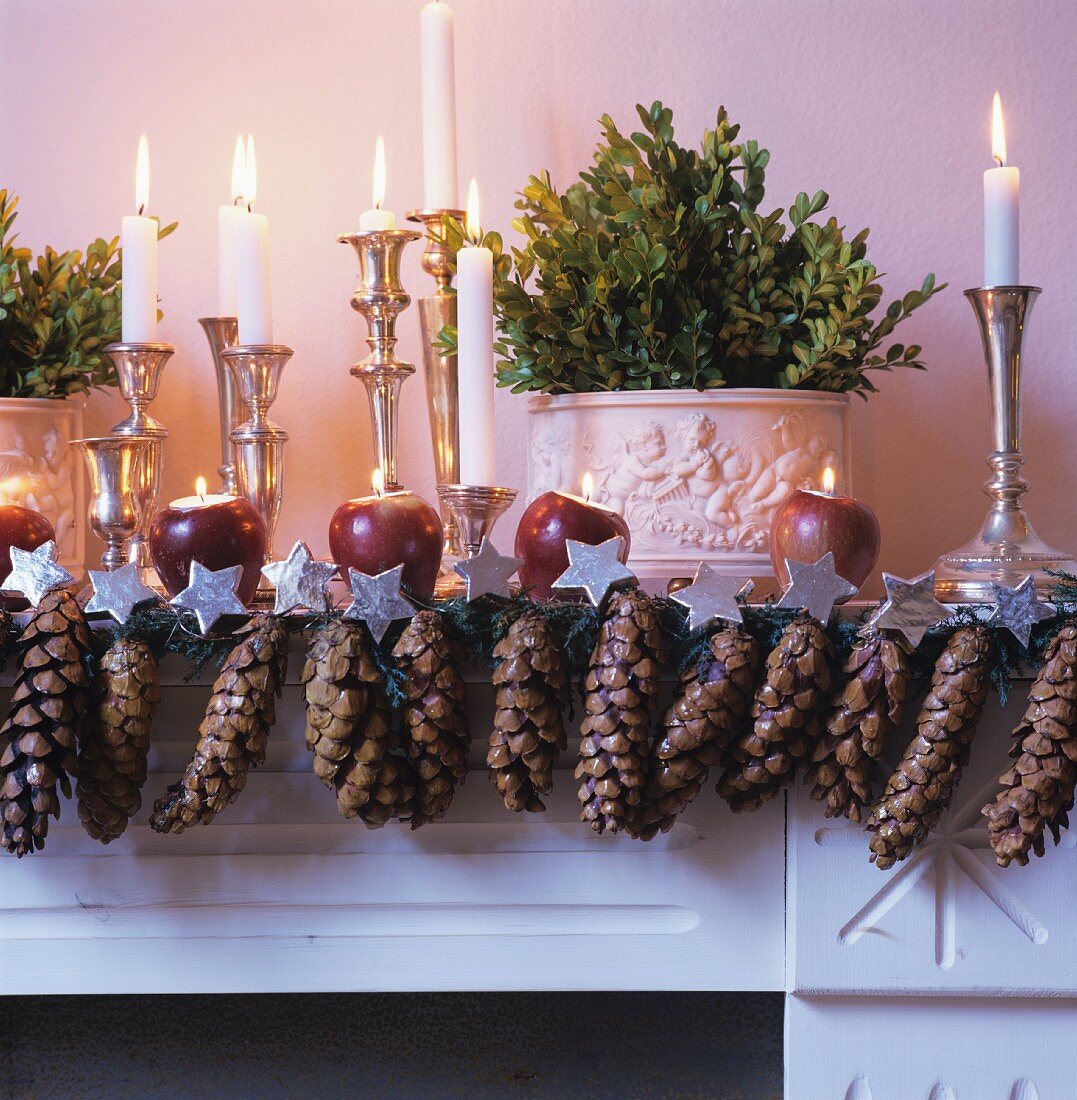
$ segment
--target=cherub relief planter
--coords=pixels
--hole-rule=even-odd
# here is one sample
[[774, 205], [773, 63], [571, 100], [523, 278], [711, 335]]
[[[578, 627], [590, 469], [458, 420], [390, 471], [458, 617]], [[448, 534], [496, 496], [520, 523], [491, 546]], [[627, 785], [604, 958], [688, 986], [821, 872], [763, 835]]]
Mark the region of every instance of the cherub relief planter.
[[777, 507], [796, 488], [818, 488], [825, 466], [835, 467], [838, 491], [850, 491], [849, 397], [841, 394], [765, 389], [743, 389], [704, 394], [692, 390], [529, 396], [529, 499], [554, 488], [578, 493], [584, 473], [593, 474], [595, 499], [623, 513], [632, 530], [631, 566], [642, 579], [660, 579], [687, 574], [701, 558], [725, 573], [760, 576], [773, 575], [768, 553], [770, 522]]

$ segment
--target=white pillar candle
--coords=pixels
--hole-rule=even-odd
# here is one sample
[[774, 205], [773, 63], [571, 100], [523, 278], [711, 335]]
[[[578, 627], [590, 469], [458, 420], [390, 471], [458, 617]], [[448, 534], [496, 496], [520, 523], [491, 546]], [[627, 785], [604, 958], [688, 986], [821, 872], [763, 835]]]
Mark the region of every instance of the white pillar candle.
[[236, 297], [235, 225], [243, 207], [243, 193], [246, 175], [244, 146], [242, 136], [237, 136], [234, 152], [231, 182], [231, 203], [219, 206], [218, 214], [218, 317], [235, 317], [237, 308]]
[[[494, 375], [493, 256], [491, 250], [469, 242], [457, 254], [458, 366], [460, 462], [460, 479], [463, 484], [495, 485], [494, 440]], [[472, 243], [480, 240], [477, 186], [472, 180], [468, 201], [467, 232]]]
[[397, 225], [393, 211], [382, 209], [385, 197], [386, 183], [386, 163], [384, 139], [380, 135], [376, 142], [373, 175], [372, 197], [373, 207], [360, 215], [360, 231], [395, 229]]
[[423, 7], [421, 14], [421, 67], [424, 188], [424, 206], [429, 209], [455, 209], [457, 201], [456, 127], [454, 43], [454, 14], [448, 4], [434, 0]]
[[142, 134], [139, 141], [136, 168], [136, 201], [137, 215], [123, 217], [121, 227], [122, 270], [121, 325], [122, 341], [132, 343], [151, 343], [157, 340], [157, 261], [158, 225], [155, 219], [144, 216], [149, 201], [149, 157], [147, 136]]
[[241, 210], [235, 221], [236, 298], [239, 343], [246, 345], [273, 344], [273, 330], [269, 259], [268, 220], [264, 215], [254, 213], [252, 209], [257, 190], [257, 174], [253, 139], [249, 137], [247, 146], [244, 195], [248, 208]]
[[997, 166], [985, 171], [983, 183], [984, 193], [984, 286], [1019, 286], [1019, 207], [1020, 175], [1019, 168], [1006, 165], [1006, 143], [1000, 96], [996, 91], [993, 103], [992, 134], [992, 150]]

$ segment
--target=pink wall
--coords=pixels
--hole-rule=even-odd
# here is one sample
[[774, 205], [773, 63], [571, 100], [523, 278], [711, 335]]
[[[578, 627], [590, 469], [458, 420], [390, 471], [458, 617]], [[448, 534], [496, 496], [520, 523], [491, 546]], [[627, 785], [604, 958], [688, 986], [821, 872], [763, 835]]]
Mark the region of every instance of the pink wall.
[[[978, 340], [962, 289], [981, 281], [980, 186], [987, 160], [990, 94], [999, 86], [1006, 106], [1011, 160], [1023, 169], [1023, 281], [1044, 286], [1028, 348], [1025, 423], [1033, 515], [1047, 540], [1077, 549], [1069, 471], [1076, 453], [1072, 388], [1062, 385], [1075, 369], [1074, 182], [1077, 178], [1076, 5], [1050, 0], [939, 0], [935, 3], [777, 0], [545, 0], [451, 0], [456, 11], [461, 175], [479, 178], [487, 226], [508, 229], [514, 193], [532, 172], [546, 166], [563, 186], [588, 160], [602, 111], [630, 123], [634, 102], [660, 98], [673, 107], [681, 139], [695, 139], [721, 102], [773, 154], [768, 183], [774, 207], [801, 190], [828, 189], [832, 210], [851, 227], [872, 226], [873, 257], [896, 294], [932, 269], [952, 286], [902, 333], [925, 346], [931, 372], [883, 379], [883, 394], [854, 410], [857, 493], [874, 503], [884, 527], [883, 566], [910, 574], [969, 536], [982, 516], [988, 410]], [[53, 0], [48, 5], [0, 0], [0, 183], [21, 194], [25, 243], [78, 246], [95, 233], [113, 234], [130, 206], [138, 131], [151, 135], [154, 212], [182, 226], [161, 248], [162, 337], [178, 347], [155, 411], [170, 428], [165, 492], [174, 497], [217, 465], [213, 372], [196, 318], [215, 310], [216, 206], [227, 197], [232, 142], [238, 130], [255, 132], [259, 156], [259, 207], [270, 219], [277, 336], [297, 349], [273, 415], [291, 434], [280, 545], [302, 536], [324, 553], [328, 517], [339, 501], [366, 489], [372, 462], [365, 399], [347, 369], [362, 347], [363, 323], [347, 304], [356, 279], [355, 257], [334, 238], [355, 225], [367, 202], [374, 137], [385, 132], [389, 159], [388, 204], [400, 214], [421, 201], [417, 0], [98, 0]], [[402, 472], [407, 483], [432, 496], [432, 467], [421, 381], [404, 386]], [[507, 484], [525, 484], [524, 400], [498, 392], [498, 472]], [[120, 415], [117, 398], [97, 394], [90, 405], [90, 429], [105, 430]], [[413, 297], [429, 288], [414, 247], [404, 270]], [[403, 353], [419, 361], [415, 310], [403, 321]]]

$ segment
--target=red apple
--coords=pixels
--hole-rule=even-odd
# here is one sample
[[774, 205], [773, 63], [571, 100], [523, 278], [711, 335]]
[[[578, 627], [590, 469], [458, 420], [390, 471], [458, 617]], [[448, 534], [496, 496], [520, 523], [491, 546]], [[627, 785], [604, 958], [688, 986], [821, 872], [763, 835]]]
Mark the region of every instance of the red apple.
[[52, 523], [42, 514], [18, 504], [5, 502], [0, 505], [0, 587], [12, 570], [10, 551], [12, 546], [27, 551], [32, 551], [44, 543], [55, 539], [55, 532]]
[[243, 566], [237, 597], [245, 605], [250, 603], [258, 587], [261, 569], [265, 562], [268, 540], [266, 524], [259, 511], [243, 497], [216, 494], [183, 498], [175, 501], [156, 515], [149, 531], [149, 547], [152, 562], [167, 592], [173, 597], [188, 586], [191, 561], [197, 561], [213, 572], [236, 565]]
[[426, 501], [410, 492], [393, 492], [345, 501], [332, 516], [329, 531], [330, 554], [346, 577], [349, 567], [372, 576], [403, 563], [402, 583], [412, 594], [422, 599], [431, 599], [441, 563], [443, 539], [443, 528], [437, 511]]
[[550, 585], [568, 568], [569, 562], [565, 544], [568, 539], [593, 545], [599, 544], [619, 535], [625, 540], [619, 560], [626, 562], [630, 547], [630, 530], [624, 518], [616, 512], [573, 495], [551, 490], [539, 496], [527, 507], [520, 520], [515, 537], [515, 556], [525, 562], [519, 571], [520, 582], [525, 592], [537, 599], [551, 599], [555, 594]]
[[783, 588], [789, 581], [785, 559], [815, 563], [829, 551], [833, 553], [836, 573], [859, 588], [869, 576], [878, 558], [881, 538], [879, 525], [874, 512], [868, 505], [856, 499], [808, 490], [798, 490], [793, 492], [775, 513], [770, 532], [770, 550], [772, 565]]

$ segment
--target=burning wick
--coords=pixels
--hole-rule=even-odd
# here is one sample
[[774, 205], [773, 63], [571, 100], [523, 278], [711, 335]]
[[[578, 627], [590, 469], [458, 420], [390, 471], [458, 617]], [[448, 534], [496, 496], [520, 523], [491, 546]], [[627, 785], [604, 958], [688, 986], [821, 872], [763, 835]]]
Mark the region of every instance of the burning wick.
[[589, 503], [592, 497], [594, 486], [594, 481], [592, 473], [588, 472], [583, 475], [581, 491], [584, 500]]
[[823, 472], [821, 481], [823, 494], [830, 496], [834, 495], [835, 483], [836, 478], [834, 469], [828, 465]]
[[205, 478], [200, 476], [196, 478], [195, 487], [195, 493], [199, 498], [201, 503], [205, 505], [205, 499], [207, 491], [207, 482]]
[[373, 491], [377, 497], [383, 497], [385, 490], [385, 481], [383, 472], [380, 467], [376, 467], [373, 471], [371, 477], [371, 483]]

